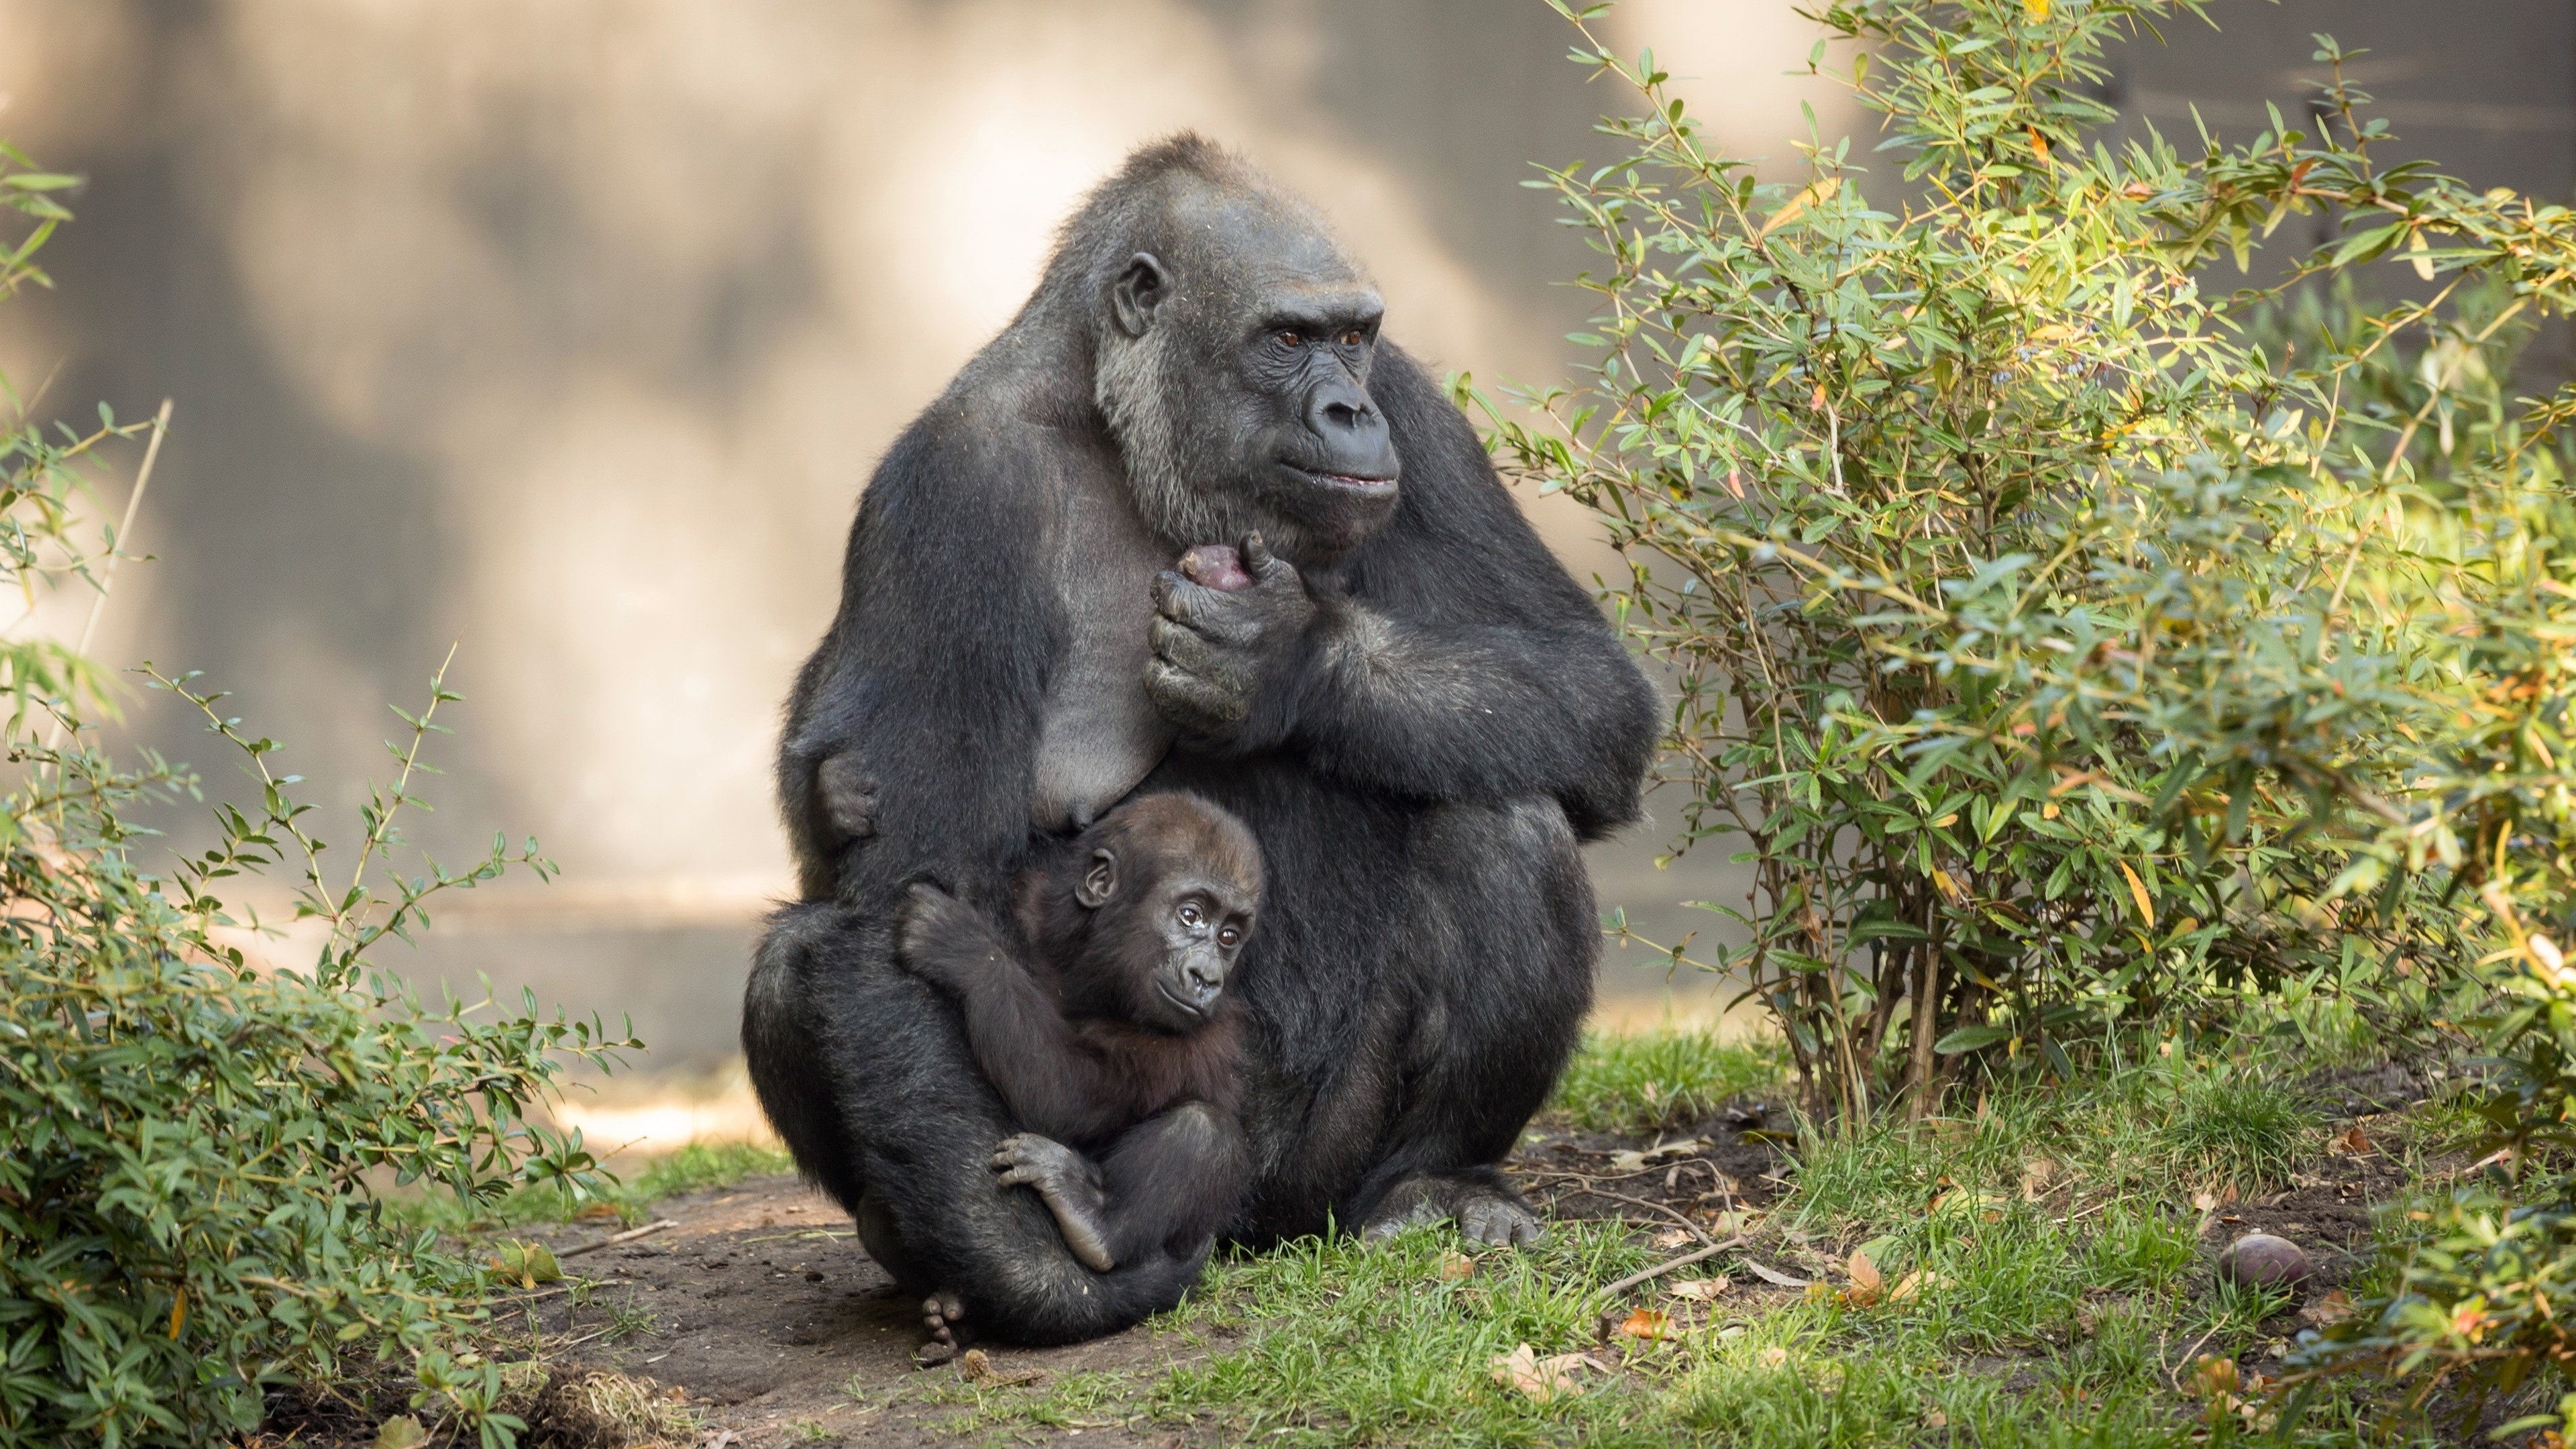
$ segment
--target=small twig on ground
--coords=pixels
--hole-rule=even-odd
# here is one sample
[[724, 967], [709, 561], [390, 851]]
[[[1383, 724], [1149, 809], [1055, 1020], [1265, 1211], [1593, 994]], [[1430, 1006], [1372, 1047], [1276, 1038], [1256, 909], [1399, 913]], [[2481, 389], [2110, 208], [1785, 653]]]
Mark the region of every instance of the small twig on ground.
[[1723, 1252], [1745, 1246], [1744, 1240], [1740, 1235], [1721, 1242], [1715, 1242], [1689, 1253], [1666, 1261], [1617, 1281], [1598, 1292], [1602, 1298], [1613, 1298], [1628, 1290], [1671, 1271], [1699, 1262]]
[[1711, 1244], [1717, 1242], [1708, 1233], [1680, 1212], [1662, 1204], [1589, 1186], [1578, 1190], [1578, 1195], [1589, 1195], [1607, 1198], [1645, 1208], [1669, 1216], [1704, 1244]]
[[625, 1243], [680, 1225], [676, 1220], [666, 1218], [616, 1234], [604, 1239], [564, 1250], [555, 1254], [558, 1260], [582, 1255]]

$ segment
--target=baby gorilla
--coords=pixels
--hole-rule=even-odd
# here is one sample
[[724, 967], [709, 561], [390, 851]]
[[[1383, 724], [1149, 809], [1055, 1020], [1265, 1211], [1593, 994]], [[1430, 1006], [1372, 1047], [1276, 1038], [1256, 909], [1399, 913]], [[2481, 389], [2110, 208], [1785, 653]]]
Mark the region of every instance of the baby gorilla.
[[[1259, 851], [1249, 831], [1231, 814], [1191, 794], [1146, 795], [1119, 806], [1017, 881], [1018, 945], [985, 914], [932, 886], [915, 885], [899, 929], [898, 958], [907, 969], [958, 999], [972, 1055], [1023, 1131], [1001, 1141], [991, 1162], [1002, 1184], [1031, 1186], [1049, 1208], [1073, 1256], [1096, 1272], [1153, 1252], [1181, 1256], [1204, 1252], [1234, 1210], [1249, 1166], [1238, 1118], [1239, 1047], [1235, 1005], [1222, 989], [1259, 912], [1263, 881]], [[958, 1309], [942, 1295], [925, 1305], [930, 1327], [945, 1346]]]

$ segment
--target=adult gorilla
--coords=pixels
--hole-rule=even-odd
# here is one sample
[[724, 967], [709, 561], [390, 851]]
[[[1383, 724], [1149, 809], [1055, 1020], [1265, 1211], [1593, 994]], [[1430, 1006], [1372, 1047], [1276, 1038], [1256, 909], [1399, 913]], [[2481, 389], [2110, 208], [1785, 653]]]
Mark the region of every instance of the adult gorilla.
[[[1465, 421], [1415, 361], [1379, 337], [1380, 297], [1309, 209], [1209, 142], [1188, 134], [1142, 149], [1069, 220], [1035, 297], [897, 441], [864, 493], [845, 557], [843, 605], [794, 690], [779, 772], [805, 900], [774, 919], [746, 993], [744, 1045], [763, 1105], [804, 1170], [854, 1214], [868, 1250], [914, 1293], [935, 1293], [985, 1329], [1032, 1342], [1108, 1333], [1177, 1301], [1206, 1254], [1083, 1269], [1034, 1194], [997, 1187], [987, 1161], [1016, 1127], [976, 1071], [951, 1006], [889, 958], [905, 884], [926, 878], [997, 914], [1036, 832], [1076, 829], [1140, 787], [1190, 789], [1244, 818], [1267, 857], [1269, 906], [1237, 972], [1248, 1019], [1245, 1118], [1255, 1177], [1231, 1235], [1245, 1241], [1446, 1216], [1487, 1242], [1527, 1242], [1540, 1226], [1495, 1170], [1562, 1068], [1589, 1002], [1599, 931], [1577, 844], [1634, 819], [1655, 729], [1651, 691], [1595, 608], [1523, 521]], [[1220, 592], [1168, 572], [1188, 545], [1241, 542], [1251, 586]]]

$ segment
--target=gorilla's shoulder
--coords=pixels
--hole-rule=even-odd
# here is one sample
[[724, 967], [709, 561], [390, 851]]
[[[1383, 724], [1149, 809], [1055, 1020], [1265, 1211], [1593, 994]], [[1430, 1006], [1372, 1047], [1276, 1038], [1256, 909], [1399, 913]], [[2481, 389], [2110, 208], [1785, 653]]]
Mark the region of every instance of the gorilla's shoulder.
[[882, 508], [912, 496], [935, 497], [943, 510], [1011, 509], [1045, 494], [1059, 470], [1104, 455], [1108, 442], [1088, 390], [1075, 386], [1046, 350], [1009, 330], [979, 353], [892, 443], [867, 488]]
[[1449, 498], [1463, 492], [1500, 492], [1502, 486], [1471, 424], [1428, 367], [1391, 341], [1381, 341], [1370, 379], [1370, 393], [1388, 419], [1404, 469], [1401, 493], [1422, 500]]

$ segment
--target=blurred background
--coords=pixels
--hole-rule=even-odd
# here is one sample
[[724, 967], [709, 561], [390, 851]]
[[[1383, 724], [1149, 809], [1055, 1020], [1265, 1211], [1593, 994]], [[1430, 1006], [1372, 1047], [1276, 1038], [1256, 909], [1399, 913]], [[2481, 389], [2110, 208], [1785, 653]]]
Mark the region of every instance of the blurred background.
[[[733, 1068], [740, 987], [758, 914], [790, 884], [767, 777], [781, 698], [835, 606], [841, 540], [866, 473], [894, 433], [1015, 310], [1038, 274], [1055, 222], [1135, 143], [1183, 126], [1214, 134], [1320, 204], [1382, 282], [1392, 334], [1434, 364], [1493, 384], [1555, 380], [1576, 362], [1586, 255], [1531, 169], [1614, 155], [1592, 123], [1632, 100], [1564, 59], [1573, 32], [1538, 0], [114, 0], [0, 0], [0, 137], [88, 181], [46, 260], [60, 288], [0, 311], [0, 369], [40, 413], [177, 411], [131, 546], [157, 557], [119, 577], [100, 656], [205, 671], [343, 823], [383, 769], [390, 701], [417, 709], [436, 664], [459, 641], [435, 804], [410, 836], [452, 862], [480, 854], [495, 829], [538, 837], [564, 878], [488, 889], [445, 911], [416, 958], [386, 958], [424, 983], [493, 984], [633, 1021], [654, 1050], [592, 1120], [594, 1138], [741, 1132], [751, 1122]], [[2128, 132], [2251, 134], [2268, 99], [2301, 116], [2316, 30], [2371, 51], [2356, 71], [2413, 154], [2475, 182], [2576, 201], [2576, 0], [2219, 0], [2216, 31], [2185, 19], [2120, 53], [2110, 92]], [[1803, 74], [1817, 31], [1785, 0], [1628, 0], [1602, 26], [1622, 50], [1649, 47], [1726, 146], [1789, 178], [1810, 136], [1875, 138], [1836, 86]], [[1602, 903], [1666, 942], [1719, 924], [1686, 901], [1742, 897], [1716, 848], [1658, 868], [1678, 811], [1661, 805], [1656, 822], [1594, 852]], [[1713, 1011], [1713, 983], [1614, 942], [1604, 963], [1604, 1013], [1630, 1022]], [[198, 761], [217, 795], [246, 788], [188, 719], [141, 692], [110, 742]], [[1579, 508], [1531, 496], [1524, 506], [1580, 577], [1613, 564]], [[120, 507], [137, 448], [101, 492]], [[184, 844], [195, 810], [165, 821]]]

